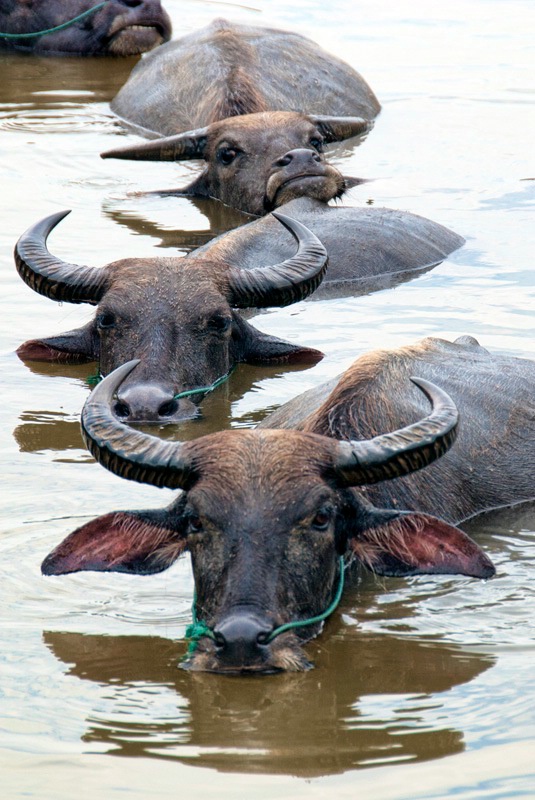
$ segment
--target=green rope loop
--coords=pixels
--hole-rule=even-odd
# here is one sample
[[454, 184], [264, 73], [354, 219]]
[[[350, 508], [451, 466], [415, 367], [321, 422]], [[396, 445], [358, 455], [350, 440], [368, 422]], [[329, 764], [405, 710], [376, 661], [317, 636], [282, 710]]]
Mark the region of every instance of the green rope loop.
[[196, 611], [196, 600], [197, 602], [196, 589], [194, 593], [192, 605], [192, 623], [186, 627], [185, 638], [189, 643], [187, 652], [187, 656], [191, 655], [197, 649], [199, 639], [206, 636], [215, 640], [215, 636], [211, 628], [204, 621], [198, 621]]
[[100, 9], [109, 1], [107, 0], [103, 0], [103, 1], [68, 21], [55, 27], [32, 33], [23, 33], [19, 34], [5, 33], [0, 32], [0, 38], [11, 39], [17, 39], [32, 38], [48, 34], [59, 31], [68, 27], [79, 21]]
[[267, 639], [268, 643], [281, 634], [286, 631], [318, 623], [323, 621], [333, 613], [339, 604], [343, 592], [344, 584], [345, 563], [342, 555], [339, 559], [339, 582], [336, 594], [331, 603], [324, 612], [311, 618], [304, 620], [298, 620], [286, 623], [280, 626], [270, 633]]
[[234, 370], [233, 366], [226, 374], [216, 379], [211, 385], [183, 391], [175, 395], [173, 399], [177, 400], [186, 397], [198, 394], [206, 394], [210, 393], [223, 383], [226, 382]]
[[207, 624], [203, 622], [192, 622], [186, 629], [185, 638], [189, 643], [187, 653], [188, 656], [195, 652], [198, 646], [198, 641], [203, 637], [207, 636], [213, 639], [215, 638], [213, 632]]
[[99, 384], [103, 379], [103, 378], [102, 374], [98, 371], [98, 372], [94, 374], [87, 377], [86, 379], [86, 383], [90, 386], [95, 386]]
[[[322, 622], [330, 616], [338, 606], [342, 596], [344, 585], [344, 578], [345, 568], [344, 559], [341, 555], [339, 559], [339, 582], [335, 596], [329, 606], [322, 613], [311, 618], [286, 623], [273, 630], [265, 642], [270, 643], [275, 638], [286, 631]], [[192, 607], [192, 623], [186, 628], [185, 637], [189, 644], [186, 656], [188, 656], [194, 653], [198, 646], [198, 642], [201, 638], [206, 636], [214, 640], [216, 639], [213, 630], [204, 621], [198, 621], [196, 611], [196, 592], [194, 591]]]

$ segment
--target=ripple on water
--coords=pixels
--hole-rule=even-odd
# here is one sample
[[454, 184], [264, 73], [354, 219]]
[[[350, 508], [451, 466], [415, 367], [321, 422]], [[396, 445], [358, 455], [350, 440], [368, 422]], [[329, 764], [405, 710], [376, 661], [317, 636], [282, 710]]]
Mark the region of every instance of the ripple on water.
[[103, 105], [99, 111], [99, 104], [86, 106], [70, 102], [55, 102], [44, 108], [42, 106], [36, 107], [29, 103], [26, 108], [12, 108], [0, 104], [0, 131], [23, 133], [51, 134], [66, 133], [105, 133], [116, 129], [117, 123]]

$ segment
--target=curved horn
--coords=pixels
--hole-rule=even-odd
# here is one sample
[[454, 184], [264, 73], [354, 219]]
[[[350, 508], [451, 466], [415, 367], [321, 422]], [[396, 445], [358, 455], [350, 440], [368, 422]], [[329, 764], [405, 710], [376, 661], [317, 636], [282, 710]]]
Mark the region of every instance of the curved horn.
[[378, 436], [366, 441], [338, 442], [334, 467], [337, 475], [345, 486], [353, 486], [372, 483], [404, 476], [427, 466], [447, 452], [455, 440], [457, 432], [458, 416], [457, 408], [447, 393], [432, 383], [420, 378], [410, 379], [425, 393], [432, 403], [433, 407], [431, 414], [420, 421], [391, 433]]
[[276, 265], [247, 270], [234, 267], [230, 268], [229, 299], [230, 304], [237, 308], [280, 306], [288, 305], [308, 297], [320, 284], [327, 268], [328, 262], [327, 252], [316, 235], [300, 222], [275, 211], [272, 215], [290, 231], [298, 243], [298, 251], [294, 256]]
[[208, 127], [197, 129], [139, 144], [111, 150], [101, 153], [101, 159], [112, 158], [135, 160], [164, 161], [175, 161], [191, 159], [203, 159], [207, 139]]
[[362, 134], [370, 130], [373, 125], [373, 121], [358, 117], [333, 117], [325, 115], [308, 115], [311, 122], [317, 125], [323, 135], [326, 142], [340, 141], [348, 138]]
[[47, 237], [60, 221], [69, 214], [70, 209], [49, 216], [34, 224], [23, 233], [15, 246], [14, 254], [16, 266], [20, 276], [28, 286], [38, 293], [56, 301], [97, 304], [107, 289], [107, 270], [85, 266], [79, 266], [65, 262], [51, 255], [46, 246]]
[[179, 442], [165, 442], [156, 437], [136, 431], [117, 420], [113, 415], [110, 408], [113, 397], [120, 384], [140, 362], [135, 359], [117, 368], [99, 383], [87, 400], [82, 411], [81, 424], [83, 437], [89, 450], [96, 460], [116, 475], [127, 479], [160, 487], [174, 488], [184, 488], [190, 485], [196, 480], [192, 469], [182, 456], [183, 444]]

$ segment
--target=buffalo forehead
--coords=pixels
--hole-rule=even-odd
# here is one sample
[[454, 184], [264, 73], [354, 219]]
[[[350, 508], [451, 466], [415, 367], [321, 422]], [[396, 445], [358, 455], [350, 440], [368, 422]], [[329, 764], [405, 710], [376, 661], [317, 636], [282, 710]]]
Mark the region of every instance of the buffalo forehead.
[[200, 510], [215, 519], [222, 517], [247, 517], [250, 509], [276, 515], [283, 509], [289, 521], [295, 515], [311, 512], [316, 504], [330, 495], [331, 491], [322, 477], [323, 473], [332, 463], [333, 443], [321, 437], [305, 435], [292, 431], [264, 430], [266, 431], [221, 431], [185, 445], [185, 456], [190, 459], [201, 478], [190, 492], [190, 498]]
[[228, 292], [229, 269], [226, 264], [204, 259], [186, 260], [182, 258], [159, 258], [157, 259], [127, 259], [114, 262], [107, 267], [110, 278], [110, 288], [107, 295], [116, 294], [118, 300], [121, 296], [126, 304], [130, 299], [140, 295], [161, 297], [162, 302], [178, 300], [191, 304], [193, 298], [224, 296]]
[[265, 144], [271, 140], [277, 135], [280, 139], [300, 141], [304, 136], [313, 134], [317, 127], [303, 115], [295, 112], [262, 112], [228, 118], [211, 126], [208, 138], [208, 149], [215, 147], [224, 140], [228, 139], [229, 144], [237, 145], [249, 142], [253, 144]]

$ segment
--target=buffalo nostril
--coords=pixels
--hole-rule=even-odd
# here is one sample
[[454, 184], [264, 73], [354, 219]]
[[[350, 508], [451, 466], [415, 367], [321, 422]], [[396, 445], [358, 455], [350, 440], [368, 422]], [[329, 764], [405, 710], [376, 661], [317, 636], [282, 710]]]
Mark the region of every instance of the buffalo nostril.
[[293, 159], [293, 156], [289, 153], [282, 157], [276, 161], [276, 166], [280, 167], [284, 167], [289, 165]]
[[113, 408], [115, 415], [120, 418], [128, 418], [131, 412], [129, 407], [125, 402], [117, 401]]
[[268, 644], [270, 632], [266, 631], [261, 631], [257, 636], [257, 643], [260, 645], [264, 645]]
[[319, 154], [317, 153], [313, 153], [312, 158], [313, 161], [319, 163], [321, 162], [321, 158]]
[[213, 636], [213, 640], [216, 646], [216, 647], [221, 648], [220, 649], [225, 647], [226, 643], [225, 637], [219, 632], [218, 631], [214, 631]]
[[176, 400], [172, 399], [161, 404], [158, 410], [159, 417], [168, 417], [173, 415], [177, 412], [178, 408], [178, 404]]

